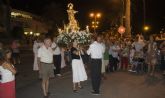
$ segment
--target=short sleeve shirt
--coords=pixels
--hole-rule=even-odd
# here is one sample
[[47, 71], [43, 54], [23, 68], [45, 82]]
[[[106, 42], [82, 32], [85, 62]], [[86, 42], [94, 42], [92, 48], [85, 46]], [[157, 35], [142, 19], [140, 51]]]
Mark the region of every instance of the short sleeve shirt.
[[39, 57], [41, 62], [48, 63], [53, 63], [53, 52], [51, 47], [47, 48], [43, 45], [43, 46], [39, 48], [38, 53], [38, 57]]

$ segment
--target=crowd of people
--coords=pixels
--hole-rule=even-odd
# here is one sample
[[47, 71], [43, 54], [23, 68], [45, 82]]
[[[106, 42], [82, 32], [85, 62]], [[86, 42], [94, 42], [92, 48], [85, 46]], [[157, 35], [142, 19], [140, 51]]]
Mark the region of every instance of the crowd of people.
[[104, 37], [105, 39], [104, 45], [107, 49], [105, 50], [108, 51], [104, 53], [105, 57], [107, 54], [105, 53], [109, 53], [109, 62], [108, 67], [107, 65], [109, 71], [112, 72], [119, 70], [125, 70], [139, 74], [148, 73], [149, 76], [154, 76], [155, 70], [158, 69], [165, 71], [164, 70], [165, 63], [164, 62], [165, 57], [164, 56], [165, 47], [164, 45], [165, 41], [160, 42], [162, 43], [156, 41], [154, 37], [152, 36], [149, 37], [149, 40], [145, 40], [143, 36], [141, 35], [137, 35], [134, 39], [128, 38], [122, 38], [108, 37]]
[[[77, 44], [76, 42], [72, 43], [72, 45], [68, 47], [62, 48], [58, 45], [55, 39], [54, 38], [53, 43], [51, 46], [54, 52], [56, 51], [57, 53], [53, 53], [53, 57], [54, 61], [55, 75], [60, 76], [61, 76], [61, 72], [60, 75], [56, 71], [63, 67], [62, 66], [61, 62], [71, 62], [70, 65], [72, 66], [73, 80], [73, 91], [77, 93], [77, 88], [75, 87], [82, 88], [81, 83], [82, 81], [87, 80], [87, 76], [86, 71], [84, 65], [87, 66], [87, 69], [90, 68], [93, 92], [93, 94], [99, 95], [98, 94], [100, 93], [99, 89], [101, 81], [102, 78], [106, 80], [106, 73], [109, 72], [113, 72], [121, 70], [126, 71], [133, 73], [140, 74], [145, 74], [145, 73], [149, 76], [154, 76], [156, 71], [160, 71], [164, 76], [165, 72], [165, 56], [164, 58], [165, 50], [165, 41], [164, 41], [160, 43], [155, 40], [153, 36], [149, 36], [149, 40], [145, 40], [142, 35], [137, 35], [134, 39], [128, 38], [120, 38], [101, 35], [101, 36], [92, 39], [91, 44], [86, 47], [87, 46]], [[63, 56], [61, 54], [59, 53], [63, 53]], [[64, 65], [66, 66], [68, 63]], [[63, 61], [61, 59], [63, 58]], [[62, 52], [60, 51], [63, 50]], [[59, 63], [56, 62], [58, 61]]]
[[[50, 94], [49, 89], [49, 79], [55, 76], [61, 76], [61, 69], [68, 65], [71, 65], [72, 69], [73, 92], [78, 92], [78, 90], [83, 88], [81, 82], [86, 81], [88, 77], [86, 70], [90, 70], [91, 75], [92, 93], [94, 95], [100, 95], [100, 88], [101, 80], [106, 78], [107, 73], [115, 72], [120, 70], [138, 74], [148, 74], [148, 76], [154, 76], [156, 71], [162, 70], [162, 74], [165, 75], [165, 41], [160, 43], [154, 40], [154, 36], [149, 36], [149, 40], [145, 40], [142, 35], [138, 35], [134, 38], [122, 38], [114, 37], [107, 35], [97, 36], [93, 37], [89, 45], [85, 45], [79, 44], [75, 41], [66, 47], [62, 47], [57, 43], [57, 39], [55, 37], [52, 41], [50, 38], [45, 38], [44, 40], [36, 39], [34, 42], [33, 47], [34, 59], [33, 70], [39, 72], [39, 76], [42, 80], [42, 87], [44, 98], [48, 98], [49, 94]], [[11, 45], [10, 49], [3, 48], [3, 44], [0, 42], [0, 98], [15, 98], [15, 77], [16, 71], [14, 67], [15, 64], [19, 64], [21, 63], [19, 54], [20, 52], [19, 48], [20, 46], [17, 41], [13, 41]], [[12, 56], [13, 57], [12, 62], [11, 61]]]

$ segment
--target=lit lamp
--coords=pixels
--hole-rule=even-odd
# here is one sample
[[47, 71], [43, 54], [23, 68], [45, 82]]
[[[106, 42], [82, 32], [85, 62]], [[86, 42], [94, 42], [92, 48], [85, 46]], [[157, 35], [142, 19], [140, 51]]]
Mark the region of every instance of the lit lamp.
[[92, 24], [95, 24], [94, 20], [93, 22], [92, 20]]
[[25, 35], [28, 35], [28, 32], [24, 32]]
[[98, 12], [96, 15], [97, 18], [100, 18], [101, 16], [100, 12], [99, 14]]
[[126, 31], [125, 27], [121, 26], [118, 28], [118, 32], [121, 34], [121, 38], [122, 36], [125, 32]]
[[98, 28], [99, 21], [98, 23], [97, 19], [101, 18], [101, 13], [90, 13], [89, 17], [90, 16], [92, 19], [93, 17], [92, 26], [93, 30], [94, 28], [94, 32], [96, 32], [96, 28]]
[[31, 30], [30, 35], [33, 35], [33, 32]]
[[94, 17], [94, 13], [92, 13], [91, 12], [90, 17]]
[[40, 33], [36, 33], [36, 36], [40, 36]]
[[150, 29], [149, 26], [144, 26], [144, 30], [147, 31]]

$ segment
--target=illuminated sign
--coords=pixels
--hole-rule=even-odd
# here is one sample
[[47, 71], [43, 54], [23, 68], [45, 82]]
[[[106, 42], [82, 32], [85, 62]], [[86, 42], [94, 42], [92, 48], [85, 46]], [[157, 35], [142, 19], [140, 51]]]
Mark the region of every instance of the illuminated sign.
[[30, 15], [24, 14], [17, 12], [11, 12], [11, 16], [14, 17], [21, 17], [25, 18], [32, 19], [32, 17]]

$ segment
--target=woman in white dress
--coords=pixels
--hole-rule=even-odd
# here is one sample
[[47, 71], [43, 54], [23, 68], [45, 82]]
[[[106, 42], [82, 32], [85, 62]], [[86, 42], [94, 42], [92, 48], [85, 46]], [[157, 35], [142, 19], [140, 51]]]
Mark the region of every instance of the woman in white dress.
[[42, 46], [42, 42], [41, 44], [40, 40], [36, 40], [36, 42], [35, 40], [33, 46], [34, 60], [33, 69], [34, 71], [38, 71], [39, 70], [37, 60], [38, 49]]
[[76, 42], [75, 43], [74, 41], [73, 46], [71, 49], [72, 63], [72, 68], [73, 82], [73, 91], [76, 92], [77, 92], [77, 83], [78, 85], [78, 86], [81, 90], [82, 87], [80, 83], [81, 82], [87, 80], [87, 76], [84, 66], [83, 62], [80, 55], [82, 55], [80, 53], [80, 49], [78, 49], [78, 46]]

